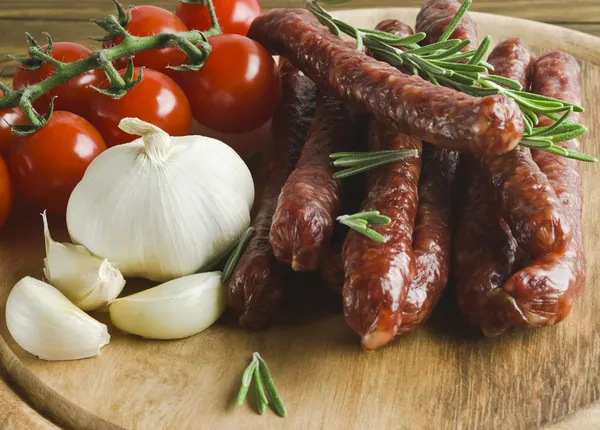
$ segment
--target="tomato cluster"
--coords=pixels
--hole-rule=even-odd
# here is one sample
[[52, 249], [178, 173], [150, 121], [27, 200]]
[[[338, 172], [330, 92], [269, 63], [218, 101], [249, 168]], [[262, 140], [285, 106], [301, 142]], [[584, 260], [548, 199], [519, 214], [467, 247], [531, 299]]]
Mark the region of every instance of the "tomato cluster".
[[[92, 160], [108, 147], [128, 142], [133, 139], [117, 127], [123, 117], [136, 117], [155, 124], [171, 135], [190, 135], [193, 118], [199, 123], [219, 133], [243, 133], [256, 129], [270, 119], [280, 99], [280, 83], [275, 61], [263, 47], [245, 36], [253, 19], [262, 12], [258, 0], [213, 0], [215, 11], [223, 34], [208, 38], [212, 51], [205, 65], [198, 71], [177, 71], [169, 67], [185, 64], [186, 55], [176, 47], [159, 48], [139, 53], [133, 57], [136, 78], [143, 66], [143, 81], [118, 100], [97, 92], [91, 87], [106, 88], [110, 86], [102, 69], [91, 70], [56, 88], [33, 103], [39, 113], [45, 113], [54, 99], [54, 111], [47, 124], [40, 130], [26, 137], [15, 137], [8, 125], [26, 125], [25, 117], [19, 108], [0, 111], [0, 226], [5, 221], [12, 204], [12, 184], [20, 196], [35, 208], [55, 214], [64, 214], [70, 194]], [[182, 0], [178, 5], [176, 14], [155, 6], [140, 6], [130, 9], [130, 20], [125, 29], [134, 36], [149, 36], [164, 32], [206, 31], [212, 27], [208, 6], [197, 0]], [[93, 55], [92, 50], [73, 42], [57, 42], [52, 45], [50, 55], [63, 62], [72, 63]], [[54, 65], [47, 63], [36, 69], [19, 68], [15, 73], [13, 87], [19, 90], [46, 79], [56, 71]], [[123, 43], [122, 36], [103, 42], [104, 49]], [[128, 59], [124, 58], [113, 64], [124, 75]], [[240, 154], [249, 155], [245, 148], [235, 148]]]

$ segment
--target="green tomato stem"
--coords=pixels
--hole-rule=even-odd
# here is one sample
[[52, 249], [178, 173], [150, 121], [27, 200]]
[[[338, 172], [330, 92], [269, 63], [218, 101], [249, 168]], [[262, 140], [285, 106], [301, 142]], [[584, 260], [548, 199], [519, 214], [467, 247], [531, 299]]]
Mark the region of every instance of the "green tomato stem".
[[51, 58], [35, 43], [30, 44], [29, 53], [30, 57], [38, 59], [51, 63], [56, 69], [55, 73], [46, 79], [19, 90], [8, 88], [4, 91], [4, 95], [0, 100], [0, 109], [21, 108], [32, 127], [33, 131], [43, 126], [45, 122], [41, 116], [31, 106], [33, 102], [52, 90], [84, 73], [97, 68], [102, 68], [114, 88], [131, 89], [112, 64], [112, 63], [123, 58], [128, 58], [138, 53], [152, 49], [176, 46], [187, 54], [192, 67], [203, 64], [210, 52], [210, 47], [206, 42], [207, 38], [221, 33], [216, 17], [212, 0], [205, 0], [211, 16], [212, 28], [204, 32], [194, 31], [171, 33], [165, 33], [144, 37], [133, 36], [121, 25], [116, 17], [110, 15], [104, 19], [95, 21], [101, 28], [110, 28], [111, 33], [124, 35], [124, 39], [121, 44], [105, 49], [101, 49], [88, 58], [72, 63], [64, 63]]

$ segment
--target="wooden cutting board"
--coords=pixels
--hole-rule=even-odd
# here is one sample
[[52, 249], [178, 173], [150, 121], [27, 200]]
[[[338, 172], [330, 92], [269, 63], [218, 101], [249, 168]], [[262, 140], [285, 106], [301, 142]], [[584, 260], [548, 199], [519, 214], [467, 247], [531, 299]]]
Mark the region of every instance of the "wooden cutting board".
[[[599, 166], [585, 165], [585, 240], [590, 266], [586, 291], [567, 321], [556, 327], [533, 331], [516, 331], [495, 339], [485, 339], [462, 322], [450, 289], [425, 327], [377, 353], [361, 352], [357, 338], [344, 323], [338, 298], [318, 288], [312, 277], [300, 278], [279, 324], [266, 332], [250, 333], [239, 329], [230, 315], [205, 332], [185, 340], [165, 342], [150, 341], [121, 334], [111, 327], [112, 340], [100, 357], [81, 361], [56, 363], [40, 361], [17, 346], [6, 329], [3, 307], [11, 287], [24, 275], [41, 276], [43, 247], [41, 219], [35, 214], [17, 215], [0, 233], [0, 375], [32, 408], [58, 425], [72, 428], [197, 429], [444, 429], [507, 429], [532, 428], [553, 423], [600, 399], [600, 291], [595, 284], [599, 281], [597, 245], [600, 240], [600, 229], [596, 228], [600, 203], [596, 189]], [[558, 48], [574, 54], [582, 62], [585, 86], [584, 105], [588, 110], [583, 119], [591, 131], [584, 139], [584, 151], [600, 157], [600, 109], [596, 98], [600, 92], [600, 39], [557, 27], [511, 18], [474, 13], [482, 34], [491, 34], [496, 42], [510, 36], [519, 36], [537, 52]], [[254, 350], [266, 357], [290, 413], [284, 420], [269, 412], [259, 417], [250, 406], [235, 407], [234, 400], [242, 373]], [[51, 423], [35, 413], [4, 385], [0, 385], [0, 428], [53, 428]], [[371, 27], [384, 18], [395, 17], [414, 24], [417, 9], [382, 9], [338, 12], [339, 17], [361, 27]], [[62, 221], [50, 220], [57, 237], [67, 239]], [[570, 423], [581, 428], [584, 419], [576, 419]], [[106, 315], [96, 314], [97, 318], [107, 322]]]

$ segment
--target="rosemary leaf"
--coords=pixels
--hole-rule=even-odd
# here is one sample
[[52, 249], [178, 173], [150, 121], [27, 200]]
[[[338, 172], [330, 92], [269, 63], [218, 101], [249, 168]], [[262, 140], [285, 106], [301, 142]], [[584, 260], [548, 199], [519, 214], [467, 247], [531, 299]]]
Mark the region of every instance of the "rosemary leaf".
[[245, 370], [242, 376], [242, 383], [237, 397], [237, 401], [238, 405], [242, 405], [244, 402], [247, 396], [252, 379], [253, 375], [257, 369], [258, 365], [258, 360], [254, 356], [252, 360]]
[[522, 90], [522, 86], [519, 82], [502, 76], [494, 75], [487, 75], [483, 78], [487, 80], [503, 86], [508, 89], [515, 90], [519, 91]]
[[558, 143], [563, 142], [570, 140], [575, 139], [587, 133], [587, 128], [583, 126], [582, 127], [569, 132], [552, 134], [553, 135], [546, 137], [554, 143]]
[[379, 161], [390, 157], [391, 156], [402, 156], [404, 157], [413, 156], [415, 150], [388, 150], [384, 151], [378, 151], [362, 153], [356, 153], [342, 157], [337, 156], [337, 154], [330, 154], [330, 159], [335, 157], [335, 161], [331, 164], [335, 167], [352, 167], [370, 162]]
[[241, 238], [237, 246], [225, 265], [221, 278], [221, 282], [227, 282], [232, 275], [235, 268], [247, 246], [254, 232], [254, 227], [249, 227], [244, 233]]
[[537, 126], [539, 123], [539, 119], [535, 112], [529, 109], [525, 108], [521, 108], [522, 113], [523, 117], [527, 117], [529, 121], [534, 125], [532, 126]]
[[264, 387], [269, 400], [269, 404], [279, 416], [284, 417], [287, 415], [287, 410], [273, 380], [272, 376], [266, 363], [259, 353], [255, 351], [254, 356], [258, 361], [258, 370], [261, 374], [261, 378], [264, 382]]
[[450, 49], [455, 47], [461, 44], [460, 40], [448, 40], [441, 42], [434, 43], [426, 46], [417, 48], [406, 52], [412, 54], [417, 55], [421, 55], [430, 53], [435, 52], [439, 50]]
[[262, 380], [261, 371], [255, 371], [254, 374], [255, 391], [257, 404], [257, 410], [260, 415], [264, 414], [265, 411], [268, 404], [268, 400], [265, 391], [264, 385]]
[[344, 215], [343, 217], [348, 220], [352, 220], [375, 216], [379, 215], [381, 213], [378, 211], [368, 211], [364, 212], [360, 212], [355, 214], [349, 215]]
[[459, 9], [446, 29], [442, 35], [440, 36], [439, 41], [444, 41], [448, 39], [452, 34], [455, 30], [460, 21], [466, 13], [471, 6], [472, 0], [465, 0]]
[[523, 117], [525, 128], [525, 133], [528, 137], [529, 136], [533, 135], [534, 132], [533, 123], [529, 116], [525, 115], [523, 115]]
[[[455, 54], [459, 52], [471, 43], [469, 40], [464, 40], [457, 44], [452, 48], [446, 49], [441, 52], [436, 53], [432, 53], [426, 56], [428, 60], [440, 59], [440, 60], [444, 59], [447, 60], [451, 58]], [[473, 53], [465, 53], [470, 55], [471, 57]]]
[[554, 145], [549, 148], [543, 150], [554, 154], [584, 162], [589, 162], [594, 163], [598, 161], [596, 157], [570, 150], [557, 145]]
[[483, 40], [473, 56], [470, 60], [468, 64], [475, 65], [480, 64], [480, 63], [486, 55], [491, 45], [491, 40], [492, 42], [491, 36], [487, 35]]
[[415, 45], [426, 37], [425, 33], [417, 33], [413, 35], [405, 37], [401, 37], [394, 34], [389, 33], [376, 30], [367, 29], [359, 28], [358, 30], [366, 36], [378, 40], [391, 46], [402, 47], [415, 46], [415, 49], [419, 45]]
[[387, 239], [377, 232], [369, 228], [368, 225], [385, 225], [390, 223], [391, 219], [387, 216], [381, 215], [379, 211], [369, 211], [367, 212], [362, 212], [351, 215], [343, 215], [337, 218], [338, 222], [350, 228], [379, 243], [385, 243]]
[[[471, 73], [484, 73], [488, 70], [485, 67], [477, 65], [458, 63], [448, 62], [441, 60], [432, 60], [431, 62], [434, 64], [447, 69], [455, 71], [459, 71]], [[473, 81], [478, 78], [478, 75]]]
[[344, 225], [372, 240], [376, 242], [383, 243], [387, 242], [387, 239], [383, 236], [375, 231], [367, 227], [368, 226], [364, 223], [357, 222], [357, 220], [339, 220], [340, 223]]
[[520, 142], [520, 144], [528, 148], [543, 149], [551, 147], [553, 144], [551, 140], [535, 139], [524, 137]]

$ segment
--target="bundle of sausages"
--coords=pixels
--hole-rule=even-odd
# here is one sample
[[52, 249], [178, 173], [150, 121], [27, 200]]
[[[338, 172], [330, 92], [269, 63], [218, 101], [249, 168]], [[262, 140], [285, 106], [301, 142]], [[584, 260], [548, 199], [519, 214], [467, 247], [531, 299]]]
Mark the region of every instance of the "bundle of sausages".
[[[269, 172], [270, 179], [260, 201], [254, 224], [255, 232], [228, 285], [228, 298], [242, 325], [255, 329], [265, 327], [280, 306], [287, 278], [295, 271], [321, 271], [324, 284], [342, 295], [346, 322], [360, 335], [364, 349], [374, 350], [419, 327], [427, 319], [448, 282], [450, 267], [454, 261], [459, 305], [466, 318], [489, 335], [497, 335], [512, 325], [539, 327], [563, 321], [583, 288], [586, 266], [581, 233], [582, 195], [578, 162], [551, 154], [517, 146], [525, 130], [520, 108], [509, 98], [499, 95], [478, 98], [435, 85], [376, 60], [333, 35], [304, 9], [276, 9], [254, 20], [249, 35], [279, 56], [284, 96], [272, 123], [276, 150]], [[580, 102], [580, 70], [575, 60], [563, 52], [551, 52], [538, 59], [516, 38], [501, 42], [488, 57], [497, 75], [519, 81], [525, 90], [574, 103]], [[417, 150], [419, 155], [370, 170], [362, 187], [353, 179], [334, 179], [329, 154], [344, 151]], [[455, 0], [427, 0], [417, 17], [416, 30], [427, 34], [426, 44], [438, 41], [461, 5]], [[372, 227], [388, 241], [381, 243], [335, 225], [338, 215], [359, 211], [379, 211], [391, 219], [391, 223]], [[450, 38], [472, 41], [467, 50], [477, 48], [477, 28], [473, 20], [465, 14]], [[376, 29], [404, 37], [414, 33], [410, 27], [396, 20], [385, 20]], [[578, 141], [562, 142], [564, 148], [578, 149]], [[549, 125], [551, 120], [541, 117], [540, 124]]]

